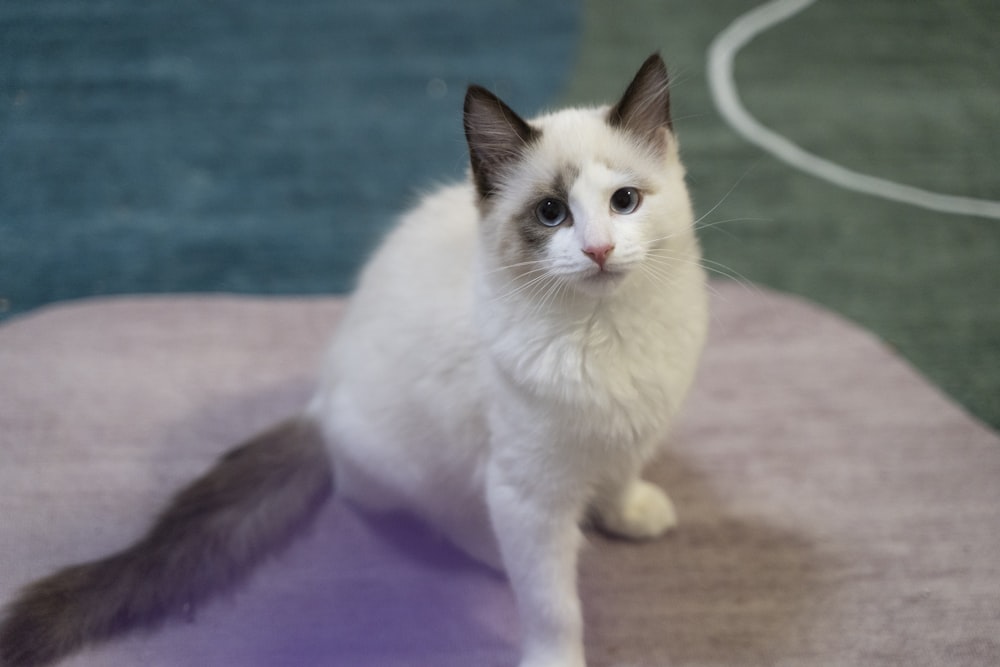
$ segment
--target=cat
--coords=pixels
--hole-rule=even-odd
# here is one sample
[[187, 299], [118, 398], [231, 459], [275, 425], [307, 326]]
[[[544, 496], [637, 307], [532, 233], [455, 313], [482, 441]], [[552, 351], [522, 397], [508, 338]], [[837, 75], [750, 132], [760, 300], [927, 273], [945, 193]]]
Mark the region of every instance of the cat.
[[645, 61], [618, 102], [611, 106], [565, 109], [526, 121], [486, 88], [469, 86], [464, 103], [464, 125], [471, 165], [468, 181], [430, 193], [399, 221], [363, 270], [329, 348], [316, 394], [302, 412], [224, 455], [213, 468], [177, 494], [143, 538], [116, 555], [70, 567], [29, 585], [8, 608], [0, 629], [0, 665], [18, 667], [48, 665], [83, 646], [184, 614], [245, 578], [255, 564], [295, 537], [335, 489], [337, 495], [373, 512], [405, 509], [428, 523], [477, 560], [508, 575], [521, 620], [521, 667], [582, 667], [585, 663], [581, 606], [577, 588], [577, 556], [586, 524], [635, 541], [659, 537], [675, 525], [675, 509], [664, 491], [639, 477], [644, 465], [662, 442], [694, 376], [708, 326], [705, 276], [671, 118], [667, 69], [658, 53]]

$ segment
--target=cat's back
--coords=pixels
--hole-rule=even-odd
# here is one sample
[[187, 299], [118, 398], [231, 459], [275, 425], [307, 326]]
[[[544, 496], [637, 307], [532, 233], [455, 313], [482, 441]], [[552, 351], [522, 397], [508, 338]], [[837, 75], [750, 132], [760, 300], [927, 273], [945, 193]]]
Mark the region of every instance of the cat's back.
[[442, 187], [424, 196], [399, 221], [367, 263], [340, 322], [331, 348], [325, 375], [334, 385], [348, 384], [353, 392], [386, 393], [386, 386], [404, 387], [413, 382], [432, 384], [437, 377], [469, 375], [470, 359], [476, 353], [476, 336], [473, 320], [473, 276], [476, 259], [478, 212], [475, 205], [473, 189], [467, 183]]
[[350, 345], [343, 339], [358, 336], [380, 336], [387, 328], [416, 342], [427, 325], [463, 319], [471, 308], [471, 288], [476, 249], [476, 225], [478, 217], [472, 189], [467, 183], [443, 186], [425, 195], [401, 217], [366, 264], [350, 299], [347, 311], [339, 327], [338, 345]]
[[357, 288], [352, 298], [352, 306], [364, 306], [376, 295], [393, 295], [403, 292], [412, 300], [419, 300], [423, 307], [437, 303], [447, 296], [439, 291], [453, 292], [469, 284], [476, 245], [476, 225], [478, 217], [472, 188], [466, 182], [442, 187], [422, 196], [415, 206], [402, 215], [396, 226], [386, 237], [361, 274]]

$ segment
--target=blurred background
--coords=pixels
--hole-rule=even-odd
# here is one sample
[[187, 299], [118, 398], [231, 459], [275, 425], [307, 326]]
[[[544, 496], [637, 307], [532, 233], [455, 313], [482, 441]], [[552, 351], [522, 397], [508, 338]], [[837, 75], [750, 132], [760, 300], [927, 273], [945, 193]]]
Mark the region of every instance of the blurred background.
[[[713, 106], [706, 79], [706, 52], [714, 36], [758, 3], [732, 0], [587, 0], [494, 0], [459, 4], [444, 0], [211, 0], [142, 3], [125, 0], [5, 0], [0, 6], [0, 320], [56, 302], [101, 295], [222, 291], [274, 295], [347, 293], [361, 264], [401, 210], [434, 185], [462, 177], [467, 164], [459, 114], [465, 86], [472, 81], [492, 88], [525, 115], [570, 103], [595, 103], [615, 99], [648, 53], [661, 50], [672, 72], [674, 113], [709, 262], [721, 278], [757, 283], [810, 298], [873, 331], [980, 419], [1000, 427], [1000, 220], [938, 213], [840, 189], [779, 162], [732, 131]], [[1000, 201], [1000, 4], [992, 0], [823, 0], [755, 38], [736, 58], [735, 81], [747, 109], [761, 122], [818, 155], [849, 168], [941, 193]]]

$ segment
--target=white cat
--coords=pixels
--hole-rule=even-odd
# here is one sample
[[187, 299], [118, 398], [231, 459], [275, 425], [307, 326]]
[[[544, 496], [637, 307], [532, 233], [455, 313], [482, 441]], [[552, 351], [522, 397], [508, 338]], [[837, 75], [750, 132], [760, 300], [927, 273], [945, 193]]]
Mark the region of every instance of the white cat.
[[403, 219], [365, 268], [329, 351], [318, 392], [306, 411], [226, 455], [210, 472], [180, 492], [142, 540], [116, 555], [64, 570], [33, 584], [12, 604], [0, 629], [0, 665], [46, 665], [87, 642], [102, 640], [185, 610], [240, 581], [258, 560], [292, 537], [334, 487], [338, 495], [372, 510], [406, 509], [437, 528], [473, 557], [507, 573], [516, 595], [523, 636], [522, 667], [580, 667], [585, 664], [581, 612], [576, 581], [582, 522], [589, 520], [610, 533], [640, 540], [659, 536], [675, 524], [674, 508], [663, 491], [639, 478], [642, 467], [661, 444], [693, 377], [707, 327], [705, 280], [670, 115], [666, 67], [657, 54], [646, 60], [620, 101], [613, 107], [564, 110], [525, 122], [489, 91], [473, 85], [467, 92], [464, 119], [472, 166], [472, 180], [431, 194]]

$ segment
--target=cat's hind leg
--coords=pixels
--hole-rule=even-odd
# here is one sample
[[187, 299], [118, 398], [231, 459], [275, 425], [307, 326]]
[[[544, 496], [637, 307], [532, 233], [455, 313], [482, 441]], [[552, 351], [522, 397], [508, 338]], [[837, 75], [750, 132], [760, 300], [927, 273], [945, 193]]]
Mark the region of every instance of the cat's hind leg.
[[598, 528], [614, 536], [636, 540], [646, 540], [660, 537], [677, 525], [677, 517], [673, 503], [664, 491], [656, 485], [636, 477], [622, 484], [610, 485], [602, 489], [592, 503], [590, 516]]

